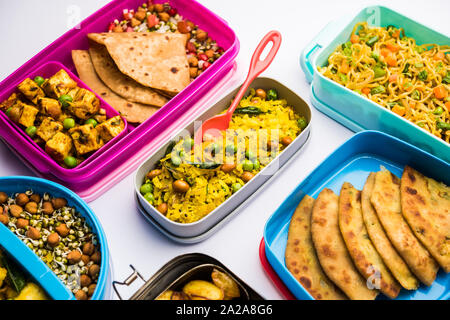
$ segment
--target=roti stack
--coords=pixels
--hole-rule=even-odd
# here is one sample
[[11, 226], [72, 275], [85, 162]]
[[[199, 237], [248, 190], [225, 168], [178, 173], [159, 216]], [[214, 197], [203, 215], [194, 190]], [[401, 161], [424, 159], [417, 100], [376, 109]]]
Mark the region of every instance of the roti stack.
[[321, 267], [312, 242], [311, 233], [311, 217], [314, 200], [311, 196], [305, 195], [293, 214], [289, 228], [288, 238], [285, 253], [286, 266], [292, 274], [313, 297], [318, 300], [342, 300], [347, 298], [334, 284], [326, 275], [323, 271]]
[[431, 285], [435, 279], [438, 269], [438, 265], [428, 252], [414, 235], [411, 229], [403, 217], [401, 208], [400, 191], [400, 179], [387, 170], [382, 170], [375, 175], [375, 182], [371, 197], [371, 202], [383, 227], [391, 242], [415, 275], [426, 285]]
[[404, 170], [401, 180], [401, 203], [403, 216], [411, 227], [415, 235], [428, 250], [446, 273], [450, 272], [450, 188], [445, 185], [434, 180], [426, 177], [417, 171], [408, 166]]
[[324, 189], [319, 195], [316, 200], [313, 207], [311, 225], [311, 230], [313, 242], [321, 265], [324, 271], [331, 280], [352, 300], [374, 300], [378, 294], [377, 290], [368, 288], [366, 281], [361, 275], [355, 267], [346, 247], [344, 240], [342, 238], [338, 222], [338, 196], [334, 194], [332, 190], [328, 189]]
[[402, 287], [408, 290], [414, 290], [418, 288], [419, 282], [416, 277], [412, 274], [407, 265], [394, 248], [387, 236], [382, 226], [370, 201], [375, 181], [375, 177], [376, 173], [370, 173], [364, 186], [361, 196], [361, 203], [363, 219], [369, 236], [374, 246], [393, 275], [398, 281]]
[[343, 238], [356, 267], [365, 279], [387, 296], [392, 299], [397, 297], [400, 291], [401, 287], [389, 271], [369, 238], [362, 216], [361, 201], [361, 192], [353, 187], [350, 183], [346, 182], [342, 187], [339, 199], [339, 225]]

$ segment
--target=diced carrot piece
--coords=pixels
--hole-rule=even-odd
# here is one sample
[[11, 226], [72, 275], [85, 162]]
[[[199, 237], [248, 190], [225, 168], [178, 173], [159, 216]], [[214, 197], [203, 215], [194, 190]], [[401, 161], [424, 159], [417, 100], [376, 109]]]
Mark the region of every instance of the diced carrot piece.
[[448, 108], [446, 109], [450, 111], [450, 101], [449, 101], [445, 103], [445, 107]]
[[398, 30], [396, 30], [392, 33], [392, 37], [397, 38], [400, 36], [400, 30], [396, 29]]
[[350, 68], [348, 63], [347, 60], [343, 60], [343, 61], [340, 68], [340, 72], [346, 74], [350, 71]]
[[393, 74], [389, 76], [389, 82], [396, 82], [398, 78], [398, 75], [397, 74]]
[[350, 39], [351, 43], [352, 43], [354, 44], [359, 42], [359, 36], [355, 34], [353, 34]]
[[416, 103], [412, 101], [409, 102], [409, 106], [411, 109], [415, 109], [416, 107]]
[[362, 93], [366, 95], [368, 95], [371, 91], [372, 90], [368, 87], [364, 87], [362, 90]]
[[385, 57], [386, 57], [390, 54], [391, 54], [390, 50], [386, 48], [382, 48], [380, 51], [381, 55]]
[[443, 60], [445, 59], [445, 55], [444, 52], [440, 51], [434, 56], [434, 60]]
[[442, 86], [435, 87], [433, 90], [434, 94], [437, 99], [441, 100], [447, 97], [448, 93], [445, 87], [441, 85]]
[[397, 62], [396, 57], [392, 54], [391, 54], [386, 57], [386, 63], [390, 66], [392, 67], [397, 66]]
[[398, 105], [395, 105], [392, 109], [392, 111], [400, 116], [404, 116], [406, 112], [405, 108]]
[[400, 46], [397, 44], [388, 43], [386, 46], [388, 50], [389, 49], [392, 52], [398, 52], [400, 50]]

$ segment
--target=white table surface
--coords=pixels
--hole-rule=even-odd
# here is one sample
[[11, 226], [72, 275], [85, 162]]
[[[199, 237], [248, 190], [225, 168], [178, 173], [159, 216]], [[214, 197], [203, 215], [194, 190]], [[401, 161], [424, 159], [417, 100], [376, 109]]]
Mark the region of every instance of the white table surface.
[[[280, 299], [281, 297], [261, 267], [258, 252], [265, 222], [293, 189], [328, 155], [354, 134], [349, 130], [312, 108], [314, 117], [311, 140], [300, 155], [287, 167], [237, 216], [222, 229], [204, 242], [193, 245], [179, 245], [167, 239], [145, 220], [136, 210], [133, 189], [133, 173], [89, 205], [100, 219], [106, 233], [114, 271], [114, 279], [123, 280], [130, 274], [129, 264], [133, 264], [147, 279], [169, 260], [181, 254], [195, 252], [208, 254], [218, 259], [267, 299]], [[309, 86], [299, 66], [299, 56], [302, 49], [327, 23], [344, 15], [353, 14], [365, 6], [377, 3], [388, 6], [447, 35], [450, 28], [450, 0], [393, 0], [389, 1], [327, 0], [306, 1], [284, 0], [271, 1], [267, 0], [200, 0], [204, 5], [225, 19], [236, 32], [241, 44], [241, 48], [237, 60], [239, 78], [244, 79], [253, 51], [265, 33], [273, 29], [279, 30], [283, 37], [283, 43], [277, 57], [264, 75], [277, 79], [292, 89], [309, 102]], [[2, 80], [58, 37], [68, 30], [71, 22], [69, 16], [78, 10], [82, 19], [94, 12], [109, 1], [103, 0], [16, 0], [0, 2], [0, 80]], [[0, 176], [17, 175], [34, 175], [0, 142]], [[122, 291], [125, 296], [130, 295], [139, 287], [137, 283]]]

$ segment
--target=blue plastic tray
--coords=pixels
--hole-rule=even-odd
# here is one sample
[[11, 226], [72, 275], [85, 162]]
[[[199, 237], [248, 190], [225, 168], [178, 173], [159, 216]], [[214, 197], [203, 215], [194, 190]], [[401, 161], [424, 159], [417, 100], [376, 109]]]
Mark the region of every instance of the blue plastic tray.
[[[362, 190], [369, 173], [379, 171], [382, 165], [400, 178], [405, 165], [409, 165], [426, 175], [450, 185], [450, 165], [436, 157], [396, 138], [377, 131], [364, 131], [352, 137], [334, 152], [307, 177], [288, 197], [269, 219], [266, 224], [264, 234], [266, 256], [271, 265], [283, 282], [297, 299], [313, 299], [310, 295], [291, 274], [286, 267], [285, 260], [285, 250], [290, 220], [301, 199], [307, 194], [315, 198], [325, 188], [330, 188], [338, 195], [344, 182], [351, 182], [357, 189]], [[413, 300], [448, 300], [450, 296], [450, 274], [446, 274], [441, 268], [435, 281], [429, 288], [423, 285], [416, 291], [402, 290], [396, 299]], [[385, 298], [381, 294], [379, 299]]]
[[450, 41], [449, 37], [433, 30], [388, 8], [380, 6], [373, 6], [362, 9], [355, 17], [344, 17], [328, 24], [303, 50], [300, 57], [300, 64], [305, 74], [307, 81], [311, 83], [311, 96], [312, 104], [320, 111], [355, 132], [366, 130], [376, 130], [390, 134], [421, 148], [450, 163], [450, 145], [441, 139], [383, 107], [324, 76], [316, 68], [326, 65], [330, 54], [341, 44], [347, 42], [356, 23], [366, 21], [371, 25], [382, 26], [392, 25], [404, 28], [407, 36], [415, 38], [418, 44], [435, 43], [442, 45], [448, 45]]
[[[86, 220], [87, 224], [92, 228], [93, 232], [97, 235], [100, 246], [101, 260], [101, 267], [100, 274], [95, 292], [91, 299], [98, 300], [105, 298], [110, 290], [110, 275], [109, 252], [105, 235], [101, 226], [98, 220], [92, 211], [80, 197], [68, 189], [60, 185], [53, 182], [38, 178], [30, 177], [0, 177], [0, 191], [6, 192], [10, 196], [16, 193], [31, 190], [42, 195], [45, 191], [54, 197], [62, 197], [68, 200], [68, 206], [73, 206]], [[12, 258], [23, 267], [46, 292], [52, 299], [59, 300], [73, 300], [75, 298], [71, 291], [64, 285], [45, 263], [14, 234], [4, 225], [0, 223], [0, 247], [4, 248]]]

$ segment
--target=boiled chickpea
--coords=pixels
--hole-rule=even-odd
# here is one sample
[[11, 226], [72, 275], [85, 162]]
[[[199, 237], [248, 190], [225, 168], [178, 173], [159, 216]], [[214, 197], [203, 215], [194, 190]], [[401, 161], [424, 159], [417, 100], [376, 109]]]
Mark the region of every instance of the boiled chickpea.
[[68, 229], [67, 225], [63, 223], [64, 224], [61, 224], [55, 228], [58, 233], [61, 237], [65, 237], [69, 234], [70, 230]]
[[78, 290], [75, 294], [75, 298], [78, 300], [86, 300], [88, 299], [87, 295], [84, 291], [80, 289], [81, 290]]
[[0, 215], [3, 214], [4, 210], [3, 207], [0, 206]]
[[67, 256], [67, 258], [70, 264], [76, 264], [82, 260], [82, 254], [77, 250], [71, 250]]
[[6, 193], [4, 192], [0, 192], [0, 204], [1, 204], [5, 203], [8, 199], [8, 197]]
[[94, 263], [99, 264], [100, 264], [101, 260], [101, 255], [100, 251], [97, 251], [93, 254], [92, 254], [90, 258]]
[[16, 198], [16, 204], [20, 206], [23, 206], [29, 202], [29, 198], [26, 194], [22, 193], [20, 193]]
[[28, 202], [25, 206], [25, 211], [26, 211], [31, 214], [36, 214], [38, 210], [38, 204], [35, 202], [29, 201], [31, 202]]
[[47, 244], [48, 242], [49, 246], [54, 248], [55, 247], [59, 244], [60, 240], [60, 238], [58, 234], [54, 232], [50, 234], [47, 239]]
[[188, 183], [182, 180], [176, 180], [173, 184], [173, 188], [175, 192], [184, 193], [186, 193], [189, 189], [190, 187]]
[[246, 171], [246, 173], [245, 171], [241, 177], [242, 180], [247, 183], [248, 182], [255, 177], [254, 176], [251, 172]]
[[162, 173], [162, 170], [158, 169], [156, 169], [151, 171], [147, 174], [146, 178], [151, 180], [153, 179]]
[[81, 287], [87, 287], [92, 283], [92, 279], [87, 275], [84, 275], [84, 274], [80, 276], [80, 283]]
[[94, 293], [96, 288], [96, 284], [91, 284], [90, 286], [89, 284], [88, 291], [88, 296], [92, 296]]
[[97, 278], [100, 271], [100, 269], [99, 265], [95, 264], [94, 264], [90, 266], [88, 270], [89, 275], [92, 279], [96, 279]]
[[3, 225], [7, 225], [9, 222], [9, 217], [5, 214], [0, 214], [0, 223], [5, 224]]
[[94, 245], [90, 242], [86, 243], [85, 243], [82, 248], [83, 253], [89, 256], [93, 254], [95, 249]]
[[87, 265], [89, 263], [90, 259], [91, 258], [87, 255], [83, 254], [82, 256], [81, 254], [81, 261], [85, 264], [83, 265]]
[[14, 205], [11, 205], [9, 210], [12, 216], [16, 217], [16, 218], [20, 216], [20, 215], [23, 211], [23, 208], [21, 206], [13, 204]]
[[162, 204], [158, 205], [157, 209], [161, 214], [166, 215], [168, 208], [168, 207], [167, 203], [160, 203]]
[[154, 4], [154, 10], [159, 13], [160, 13], [164, 11], [164, 5], [162, 4]]
[[16, 223], [16, 227], [20, 229], [27, 227], [29, 224], [29, 220], [21, 218], [19, 218]]
[[236, 168], [236, 164], [232, 163], [230, 163], [228, 164], [226, 163], [221, 166], [221, 170], [226, 173], [230, 173], [231, 172]]
[[56, 198], [52, 199], [53, 208], [57, 210], [66, 206], [67, 204], [67, 200], [63, 198]]
[[41, 199], [40, 195], [38, 194], [34, 194], [30, 196], [30, 200], [34, 202], [39, 203]]
[[190, 66], [193, 67], [197, 67], [198, 65], [198, 60], [195, 56], [191, 56], [188, 60]]
[[42, 205], [42, 212], [47, 215], [53, 214], [54, 210], [53, 206], [51, 202], [44, 202]]
[[26, 235], [27, 237], [32, 239], [34, 240], [38, 240], [41, 236], [39, 230], [33, 227], [31, 227], [27, 230]]
[[281, 143], [285, 146], [287, 146], [293, 142], [293, 139], [291, 137], [287, 136], [285, 137], [283, 137], [281, 141]]
[[257, 89], [256, 92], [256, 96], [264, 100], [266, 99], [266, 92], [262, 89]]
[[166, 22], [170, 19], [170, 15], [169, 14], [165, 12], [161, 12], [160, 14], [159, 12], [159, 17], [162, 21]]
[[197, 39], [200, 41], [205, 41], [208, 37], [208, 33], [200, 29], [198, 29], [197, 32]]

